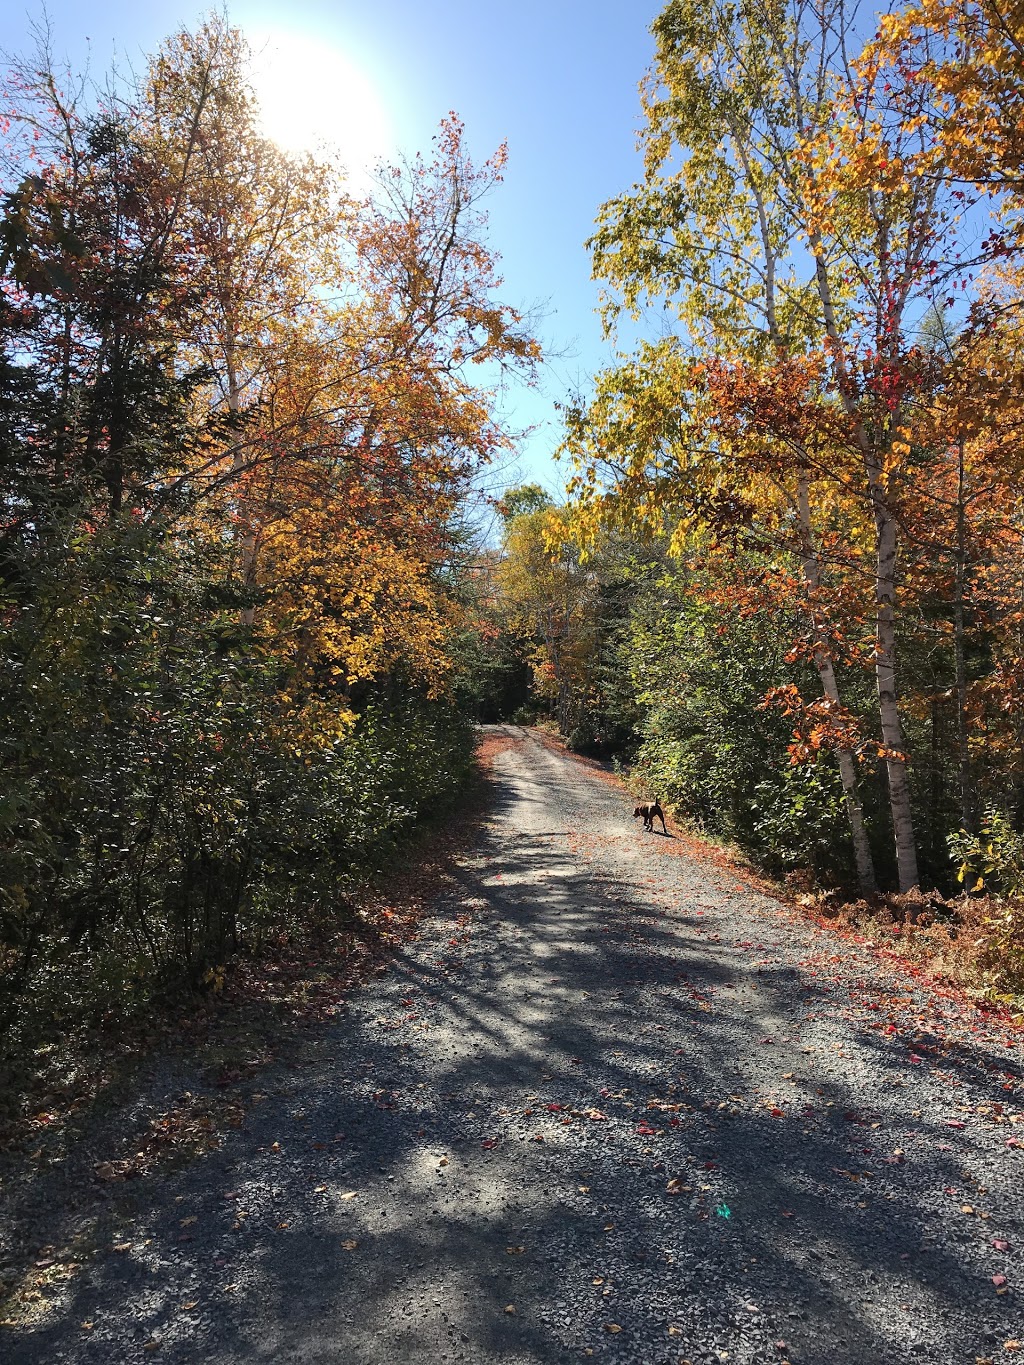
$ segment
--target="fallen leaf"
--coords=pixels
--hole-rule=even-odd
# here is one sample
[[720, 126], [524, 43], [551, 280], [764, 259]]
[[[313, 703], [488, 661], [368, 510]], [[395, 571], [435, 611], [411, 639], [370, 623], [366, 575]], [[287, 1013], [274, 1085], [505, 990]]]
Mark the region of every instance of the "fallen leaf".
[[516, 1312], [515, 1305], [510, 1304], [505, 1307], [504, 1312], [507, 1314], [515, 1314]]
[[353, 1239], [346, 1239], [341, 1242], [341, 1247], [347, 1251], [355, 1250], [359, 1244], [357, 1240]]
[[510, 1255], [522, 1255], [525, 1251], [525, 1246], [506, 1246], [506, 1253]]
[[1004, 1286], [1007, 1282], [1007, 1277], [1001, 1273], [997, 1273], [991, 1277], [992, 1283], [998, 1287]]
[[1012, 1249], [1010, 1243], [1004, 1239], [996, 1238], [992, 1240], [991, 1245], [997, 1250], [1003, 1252], [1008, 1252]]
[[620, 1325], [614, 1323], [605, 1324], [605, 1330], [613, 1334], [619, 1333], [622, 1329]]

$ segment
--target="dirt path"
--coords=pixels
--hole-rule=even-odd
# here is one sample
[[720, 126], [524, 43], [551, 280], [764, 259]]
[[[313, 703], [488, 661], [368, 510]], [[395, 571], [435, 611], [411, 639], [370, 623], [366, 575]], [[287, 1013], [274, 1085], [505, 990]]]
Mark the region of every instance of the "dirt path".
[[100, 1250], [80, 1274], [57, 1290], [34, 1326], [0, 1335], [3, 1362], [335, 1362], [339, 1365], [579, 1361], [826, 1365], [1024, 1360], [1024, 1323], [1015, 1286], [1024, 1231], [1018, 1051], [957, 1001], [892, 972], [867, 950], [814, 927], [667, 837], [641, 833], [622, 791], [526, 732], [505, 727], [508, 747], [496, 757], [497, 805], [481, 846], [461, 865], [462, 894], [440, 907], [386, 975], [361, 992], [300, 1070], [275, 1075], [220, 1151], [111, 1205]]

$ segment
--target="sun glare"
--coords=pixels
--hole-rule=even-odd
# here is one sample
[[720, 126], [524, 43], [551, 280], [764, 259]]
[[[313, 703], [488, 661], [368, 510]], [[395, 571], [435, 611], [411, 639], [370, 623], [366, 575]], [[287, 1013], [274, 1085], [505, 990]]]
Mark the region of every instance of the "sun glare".
[[386, 157], [393, 147], [388, 114], [371, 80], [331, 44], [304, 35], [282, 32], [263, 33], [248, 31], [253, 54], [253, 83], [261, 105], [263, 125], [267, 135], [286, 151], [296, 153], [326, 149], [336, 152], [352, 181], [358, 182], [380, 157]]

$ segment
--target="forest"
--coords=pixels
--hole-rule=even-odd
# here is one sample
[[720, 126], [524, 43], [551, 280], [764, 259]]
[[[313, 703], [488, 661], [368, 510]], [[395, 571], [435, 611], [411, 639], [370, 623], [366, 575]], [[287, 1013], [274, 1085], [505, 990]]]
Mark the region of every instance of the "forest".
[[320, 916], [354, 917], [346, 892], [383, 866], [422, 811], [445, 807], [468, 777], [474, 736], [463, 705], [472, 581], [465, 502], [479, 469], [509, 443], [479, 372], [531, 371], [539, 351], [516, 311], [499, 302], [479, 202], [501, 177], [504, 151], [474, 166], [455, 116], [440, 126], [431, 153], [380, 171], [372, 196], [352, 198], [332, 164], [285, 155], [260, 132], [244, 35], [218, 17], [168, 38], [139, 78], [96, 91], [62, 76], [44, 53], [10, 73], [4, 128], [0, 385], [3, 783], [0, 799], [0, 1037], [11, 1054], [68, 1023], [113, 1022], [153, 1001], [210, 985], [233, 954], [254, 951]]
[[866, 41], [843, 5], [701, 4], [672, 0], [655, 23], [656, 60], [642, 88], [644, 180], [601, 208], [590, 244], [612, 336], [624, 320], [660, 331], [595, 378], [593, 392], [565, 404], [569, 502], [555, 508], [537, 486], [512, 498], [501, 573], [510, 621], [529, 642], [537, 692], [577, 748], [632, 759], [648, 791], [668, 799], [686, 818], [770, 867], [869, 898], [880, 891], [997, 892], [1015, 906], [1024, 887], [1024, 523], [1021, 499], [1022, 333], [1022, 28], [996, 4], [928, 3], [891, 14]]
[[94, 88], [37, 57], [8, 71], [2, 123], [0, 631], [3, 787], [0, 796], [0, 1033], [11, 1056], [69, 1022], [112, 1021], [161, 999], [216, 988], [226, 964], [323, 919], [355, 922], [359, 887], [381, 871], [412, 830], [455, 803], [471, 777], [476, 720], [552, 724], [575, 751], [629, 767], [635, 789], [659, 796], [681, 821], [800, 890], [872, 902], [881, 893], [976, 899], [973, 925], [1007, 988], [1020, 986], [1024, 955], [1024, 508], [1021, 497], [1024, 354], [1024, 29], [992, 0], [921, 0], [865, 31], [844, 4], [670, 0], [654, 24], [655, 60], [641, 88], [643, 179], [600, 208], [588, 243], [618, 361], [562, 403], [564, 500], [526, 482], [496, 498], [500, 537], [488, 540], [477, 512], [481, 471], [516, 449], [498, 400], [504, 377], [532, 378], [543, 358], [529, 319], [505, 301], [481, 201], [501, 182], [506, 149], [476, 165], [455, 114], [440, 126], [431, 151], [378, 171], [371, 194], [353, 195], [331, 161], [285, 154], [261, 132], [244, 35], [219, 16], [170, 36], [139, 75]]

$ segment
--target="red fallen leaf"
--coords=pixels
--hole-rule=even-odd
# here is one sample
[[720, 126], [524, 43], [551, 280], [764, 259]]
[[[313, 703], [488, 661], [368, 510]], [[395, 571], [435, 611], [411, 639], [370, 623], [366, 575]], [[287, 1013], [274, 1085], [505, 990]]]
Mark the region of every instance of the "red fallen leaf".
[[921, 1056], [915, 1053], [911, 1053], [909, 1057], [910, 1064], [921, 1064], [924, 1060]]
[[655, 1135], [656, 1130], [645, 1123], [640, 1123], [635, 1130], [638, 1135], [642, 1135], [646, 1136]]
[[783, 1209], [781, 1212], [781, 1216], [788, 1219], [791, 1219], [795, 1216], [793, 1212], [787, 1209]]
[[897, 1031], [896, 1025], [888, 1024], [883, 1031], [887, 1034], [895, 1034]]
[[1007, 1282], [1007, 1277], [999, 1272], [991, 1277], [991, 1282], [997, 1287], [1003, 1287]]
[[676, 1116], [674, 1116], [669, 1119], [669, 1126], [675, 1127], [680, 1125], [680, 1119]]
[[856, 1123], [861, 1122], [861, 1117], [857, 1112], [849, 1111], [843, 1114], [844, 1121]]
[[487, 1139], [481, 1141], [481, 1148], [488, 1150], [494, 1149], [498, 1144], [496, 1139]]
[[771, 1107], [769, 1111], [772, 1116], [780, 1117], [785, 1115], [785, 1111], [783, 1109], [775, 1107]]
[[563, 1106], [559, 1103], [552, 1103], [545, 1106], [549, 1112], [562, 1112]]
[[709, 1170], [717, 1170], [718, 1166], [716, 1162], [708, 1160], [703, 1163], [704, 1169]]
[[771, 1044], [775, 1041], [770, 1037], [766, 1037], [759, 1040], [761, 1044]]
[[1024, 1147], [1024, 1143], [1015, 1137], [1006, 1140], [1005, 1145], [1009, 1148], [1019, 1148]]
[[610, 1091], [607, 1087], [603, 1087], [599, 1092], [601, 1096], [606, 1098], [610, 1095]]
[[952, 1119], [946, 1119], [944, 1122], [946, 1126], [957, 1129], [962, 1129], [966, 1126], [963, 1121]]
[[991, 1240], [991, 1245], [997, 1250], [1003, 1252], [1008, 1252], [1012, 1249], [1010, 1243], [1004, 1239], [996, 1238]]

